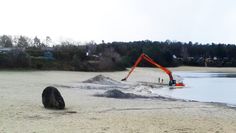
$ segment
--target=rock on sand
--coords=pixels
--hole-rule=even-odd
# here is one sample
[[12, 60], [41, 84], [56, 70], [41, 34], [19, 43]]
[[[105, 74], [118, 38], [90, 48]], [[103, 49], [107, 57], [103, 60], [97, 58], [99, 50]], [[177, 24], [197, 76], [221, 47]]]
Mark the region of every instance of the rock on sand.
[[50, 87], [46, 87], [43, 92], [42, 95], [42, 102], [45, 108], [58, 109], [64, 109], [65, 107], [64, 99], [63, 98], [60, 93], [57, 89], [57, 88], [49, 86]]

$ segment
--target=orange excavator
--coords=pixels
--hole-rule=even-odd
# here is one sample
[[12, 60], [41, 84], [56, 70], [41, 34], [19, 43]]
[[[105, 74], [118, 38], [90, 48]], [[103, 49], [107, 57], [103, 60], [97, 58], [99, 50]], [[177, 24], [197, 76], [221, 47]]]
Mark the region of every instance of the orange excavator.
[[142, 53], [139, 58], [138, 58], [133, 66], [126, 77], [123, 79], [121, 80], [123, 81], [127, 80], [127, 79], [137, 66], [141, 61], [143, 59], [144, 59], [153, 65], [159, 68], [165, 72], [167, 74], [168, 74], [170, 80], [169, 82], [169, 86], [183, 87], [185, 86], [183, 82], [181, 81], [177, 81], [173, 78], [172, 73], [171, 71], [164, 67], [158, 64], [154, 61], [148, 56], [146, 54]]

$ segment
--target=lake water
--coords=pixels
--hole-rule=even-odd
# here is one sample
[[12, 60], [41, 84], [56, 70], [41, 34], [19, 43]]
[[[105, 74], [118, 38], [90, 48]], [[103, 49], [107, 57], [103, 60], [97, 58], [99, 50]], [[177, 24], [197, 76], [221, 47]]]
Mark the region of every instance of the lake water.
[[179, 75], [184, 78], [184, 82], [186, 85], [186, 87], [179, 89], [175, 89], [165, 88], [156, 90], [152, 90], [156, 93], [160, 94], [164, 96], [169, 96], [171, 97], [184, 99], [201, 101], [204, 102], [218, 102], [236, 105], [236, 73], [205, 73], [185, 72], [179, 72], [175, 75]]

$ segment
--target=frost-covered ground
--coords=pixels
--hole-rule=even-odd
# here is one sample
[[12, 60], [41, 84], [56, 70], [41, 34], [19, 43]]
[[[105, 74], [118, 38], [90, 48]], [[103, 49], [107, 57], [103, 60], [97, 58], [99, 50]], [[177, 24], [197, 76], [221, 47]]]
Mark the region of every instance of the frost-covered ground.
[[[40, 132], [53, 132], [62, 133], [66, 132], [70, 133], [85, 132], [118, 132], [170, 132], [192, 132], [201, 133], [210, 132], [214, 133], [219, 132], [226, 132], [224, 133], [236, 132], [236, 110], [216, 104], [196, 102], [189, 102], [178, 100], [170, 100], [154, 98], [117, 99], [115, 98], [97, 97], [93, 94], [103, 94], [106, 90], [117, 89], [121, 90], [125, 93], [131, 93], [139, 95], [152, 95], [148, 88], [154, 88], [163, 87], [157, 83], [159, 77], [164, 79], [164, 84], [168, 81], [168, 77], [160, 71], [152, 68], [138, 68], [132, 76], [125, 82], [119, 81], [126, 76], [127, 71], [119, 72], [92, 73], [88, 72], [75, 72], [53, 71], [1, 71], [0, 74], [0, 106], [0, 133], [9, 133], [22, 132], [27, 133]], [[66, 110], [59, 111], [55, 110], [48, 110], [43, 107], [41, 100], [41, 95], [44, 88], [49, 85], [57, 87], [64, 98], [66, 106]], [[200, 68], [182, 67], [174, 70], [215, 71], [216, 68], [209, 69]], [[98, 75], [103, 75], [100, 80], [92, 79]], [[230, 68], [233, 72], [235, 69]]]

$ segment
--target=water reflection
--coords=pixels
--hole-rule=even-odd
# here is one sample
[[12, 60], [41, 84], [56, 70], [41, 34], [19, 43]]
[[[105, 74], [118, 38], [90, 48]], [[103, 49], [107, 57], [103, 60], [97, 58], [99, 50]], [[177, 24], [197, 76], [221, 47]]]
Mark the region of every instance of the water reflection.
[[236, 96], [235, 98], [236, 90], [235, 84], [236, 82], [236, 73], [200, 73], [184, 72], [180, 72], [176, 74], [179, 75], [184, 78], [184, 82], [187, 86], [182, 89], [170, 89], [167, 87], [162, 89], [158, 89], [152, 90], [154, 94], [155, 93], [167, 96], [184, 99], [194, 100], [208, 102], [220, 102], [232, 104], [236, 104]]
[[224, 78], [224, 77], [231, 78], [236, 78], [236, 74], [234, 73], [219, 73], [217, 74], [212, 74], [211, 77]]

